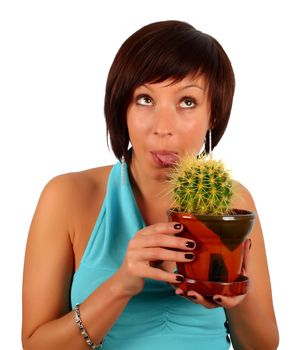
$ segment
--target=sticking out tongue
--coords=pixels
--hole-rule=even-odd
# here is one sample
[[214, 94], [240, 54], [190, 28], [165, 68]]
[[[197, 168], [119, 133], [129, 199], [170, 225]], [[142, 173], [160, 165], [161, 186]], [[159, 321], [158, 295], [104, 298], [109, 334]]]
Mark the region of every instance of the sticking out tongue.
[[162, 166], [170, 166], [174, 165], [177, 161], [177, 156], [176, 154], [171, 152], [172, 153], [154, 153], [154, 155]]

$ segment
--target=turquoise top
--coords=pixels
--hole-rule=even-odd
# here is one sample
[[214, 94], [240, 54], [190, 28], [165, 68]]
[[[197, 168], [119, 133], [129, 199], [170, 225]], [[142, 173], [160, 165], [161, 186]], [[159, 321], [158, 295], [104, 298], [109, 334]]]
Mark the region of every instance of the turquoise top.
[[[226, 350], [230, 347], [225, 326], [226, 316], [223, 308], [208, 309], [175, 294], [174, 289], [167, 283], [146, 278], [144, 290], [131, 299], [117, 321], [104, 339], [103, 350], [181, 350], [185, 349], [194, 350]], [[124, 173], [121, 177], [121, 165], [119, 161], [112, 169], [108, 181], [107, 190], [104, 202], [78, 269], [74, 274], [71, 292], [71, 301], [73, 309], [77, 303], [81, 303], [100, 285], [117, 271], [123, 261], [129, 240], [145, 225], [133, 194], [126, 164]]]

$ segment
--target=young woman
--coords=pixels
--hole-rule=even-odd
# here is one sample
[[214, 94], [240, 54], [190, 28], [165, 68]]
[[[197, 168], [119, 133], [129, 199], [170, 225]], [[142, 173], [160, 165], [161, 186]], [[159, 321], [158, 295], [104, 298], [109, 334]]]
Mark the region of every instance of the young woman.
[[[235, 349], [277, 349], [278, 333], [273, 307], [270, 282], [263, 238], [259, 221], [255, 225], [251, 234], [252, 250], [246, 249], [245, 270], [251, 281], [251, 287], [246, 295], [231, 298], [217, 295], [211, 303], [193, 290], [185, 294], [180, 288], [174, 289], [171, 285], [182, 281], [184, 276], [174, 273], [176, 262], [188, 262], [194, 259], [195, 242], [176, 236], [183, 228], [178, 222], [168, 222], [166, 211], [171, 206], [171, 198], [161, 195], [170, 191], [166, 180], [171, 166], [177, 158], [189, 152], [198, 155], [201, 150], [209, 151], [209, 134], [212, 134], [212, 147], [216, 146], [224, 133], [230, 115], [235, 83], [231, 64], [224, 50], [214, 38], [197, 30], [187, 23], [176, 21], [163, 21], [145, 26], [128, 38], [117, 53], [108, 76], [105, 100], [105, 115], [112, 148], [119, 162], [114, 165], [61, 175], [51, 180], [42, 192], [30, 228], [25, 258], [23, 296], [23, 328], [22, 337], [24, 349], [76, 350], [101, 347], [105, 350], [200, 349], [222, 350], [230, 347], [229, 333]], [[240, 191], [242, 209], [256, 210], [251, 195], [242, 185]]]

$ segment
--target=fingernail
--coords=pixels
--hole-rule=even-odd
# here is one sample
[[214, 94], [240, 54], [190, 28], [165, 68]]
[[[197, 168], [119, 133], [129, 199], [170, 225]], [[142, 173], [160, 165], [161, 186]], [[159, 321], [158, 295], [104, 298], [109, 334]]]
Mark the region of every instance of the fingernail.
[[214, 301], [220, 303], [222, 302], [222, 299], [220, 298], [214, 298]]
[[185, 245], [186, 245], [186, 247], [190, 248], [194, 248], [196, 245], [196, 243], [192, 241], [187, 241]]
[[190, 253], [185, 253], [187, 254], [184, 254], [185, 259], [192, 260], [194, 258], [194, 254]]
[[252, 241], [253, 240], [249, 239], [249, 251], [251, 249], [252, 245]]
[[191, 296], [186, 296], [189, 298], [195, 300], [197, 300], [197, 297], [194, 295], [189, 295]]
[[181, 228], [181, 224], [177, 223], [179, 224], [175, 224], [174, 227], [174, 229], [178, 229], [177, 230]]
[[178, 275], [175, 277], [176, 281], [181, 282], [185, 281], [184, 280], [184, 277], [182, 275]]

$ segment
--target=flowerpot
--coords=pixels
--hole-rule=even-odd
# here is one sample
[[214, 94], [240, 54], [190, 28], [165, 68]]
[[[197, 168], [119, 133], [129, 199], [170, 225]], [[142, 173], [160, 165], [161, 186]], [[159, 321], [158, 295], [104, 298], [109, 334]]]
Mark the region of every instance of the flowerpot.
[[246, 293], [248, 286], [248, 278], [241, 275], [244, 252], [244, 241], [252, 228], [256, 217], [255, 213], [249, 211], [237, 209], [233, 209], [231, 215], [194, 215], [176, 211], [172, 209], [168, 211], [169, 220], [181, 223], [183, 226], [183, 231], [178, 235], [193, 240], [197, 243], [194, 251], [195, 257], [193, 262], [177, 263], [177, 271], [184, 276], [186, 280], [179, 286], [186, 291], [193, 290], [205, 296], [211, 296], [218, 294], [232, 296]]

